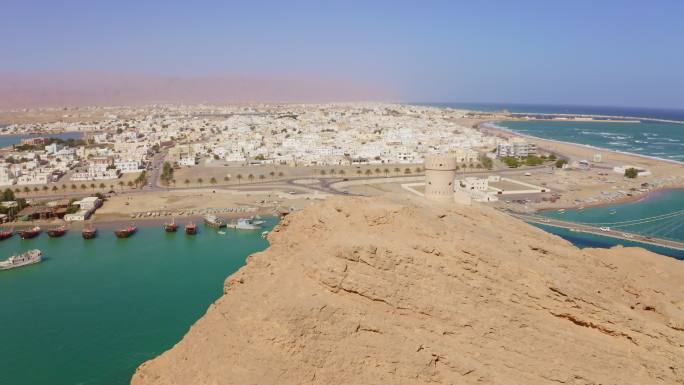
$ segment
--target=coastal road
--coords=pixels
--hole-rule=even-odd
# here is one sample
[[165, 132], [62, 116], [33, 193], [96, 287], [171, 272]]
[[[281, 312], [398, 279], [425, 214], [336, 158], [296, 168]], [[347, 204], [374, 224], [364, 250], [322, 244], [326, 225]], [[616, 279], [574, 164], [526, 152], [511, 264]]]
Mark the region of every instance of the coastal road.
[[507, 214], [527, 222], [532, 223], [566, 229], [576, 232], [581, 232], [623, 240], [641, 243], [668, 248], [681, 251], [684, 251], [684, 242], [680, 242], [672, 240], [654, 237], [607, 228], [602, 231], [600, 227], [548, 218], [540, 217], [535, 215], [523, 214], [507, 212]]

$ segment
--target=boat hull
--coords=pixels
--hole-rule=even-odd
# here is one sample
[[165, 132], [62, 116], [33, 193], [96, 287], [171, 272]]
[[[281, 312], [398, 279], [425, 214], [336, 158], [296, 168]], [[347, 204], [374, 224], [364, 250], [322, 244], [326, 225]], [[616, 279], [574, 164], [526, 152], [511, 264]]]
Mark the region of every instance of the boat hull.
[[66, 234], [66, 230], [50, 230], [46, 233], [48, 233], [48, 236], [54, 238], [61, 237]]
[[92, 239], [96, 237], [97, 233], [96, 231], [86, 231], [82, 232], [82, 237], [85, 239]]
[[195, 227], [186, 227], [185, 229], [185, 233], [189, 235], [193, 235], [197, 234], [197, 228]]
[[2, 232], [4, 233], [0, 233], [0, 241], [3, 240], [7, 239], [13, 236], [13, 233], [11, 232]]
[[164, 231], [168, 233], [172, 233], [177, 231], [177, 225], [170, 225], [168, 224], [164, 226]]
[[23, 231], [19, 234], [21, 238], [22, 239], [31, 239], [37, 237], [40, 233], [40, 231]]

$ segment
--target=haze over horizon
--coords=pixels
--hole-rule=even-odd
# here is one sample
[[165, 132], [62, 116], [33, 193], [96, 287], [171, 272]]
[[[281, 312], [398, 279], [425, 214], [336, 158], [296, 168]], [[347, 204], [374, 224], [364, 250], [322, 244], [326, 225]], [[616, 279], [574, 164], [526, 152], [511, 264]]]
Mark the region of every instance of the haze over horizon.
[[684, 51], [678, 48], [684, 40], [684, 25], [679, 20], [684, 11], [682, 2], [662, 0], [648, 3], [619, 1], [556, 3], [537, 1], [479, 3], [440, 1], [423, 2], [393, 1], [362, 2], [262, 1], [243, 3], [166, 1], [99, 3], [79, 1], [10, 1], [4, 3], [0, 33], [6, 37], [0, 44], [0, 108], [176, 102], [319, 102], [364, 101], [431, 102], [492, 102], [624, 106], [684, 109]]

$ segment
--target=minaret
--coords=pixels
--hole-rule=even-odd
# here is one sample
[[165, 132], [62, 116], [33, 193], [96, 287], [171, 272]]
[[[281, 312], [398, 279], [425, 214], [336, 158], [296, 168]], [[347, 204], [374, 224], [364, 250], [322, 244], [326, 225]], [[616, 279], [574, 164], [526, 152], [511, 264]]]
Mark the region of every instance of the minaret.
[[454, 202], [454, 182], [456, 173], [457, 165], [456, 157], [451, 155], [429, 154], [425, 156], [424, 168], [425, 170], [425, 195], [428, 199], [446, 202]]

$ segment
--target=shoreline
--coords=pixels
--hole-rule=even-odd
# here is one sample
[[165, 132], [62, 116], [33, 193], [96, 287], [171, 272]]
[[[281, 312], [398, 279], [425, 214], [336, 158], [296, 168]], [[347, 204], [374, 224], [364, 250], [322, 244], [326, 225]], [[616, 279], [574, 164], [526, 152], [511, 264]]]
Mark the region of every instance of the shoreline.
[[570, 142], [553, 139], [549, 139], [521, 133], [496, 124], [502, 120], [488, 120], [477, 125], [488, 129], [495, 130], [521, 137], [526, 138], [545, 141], [560, 144], [578, 146], [588, 149], [597, 150], [625, 155], [638, 157], [656, 161], [660, 161], [684, 166], [684, 161], [679, 161], [672, 159], [663, 158], [655, 156], [624, 151], [595, 146], [579, 143]]

